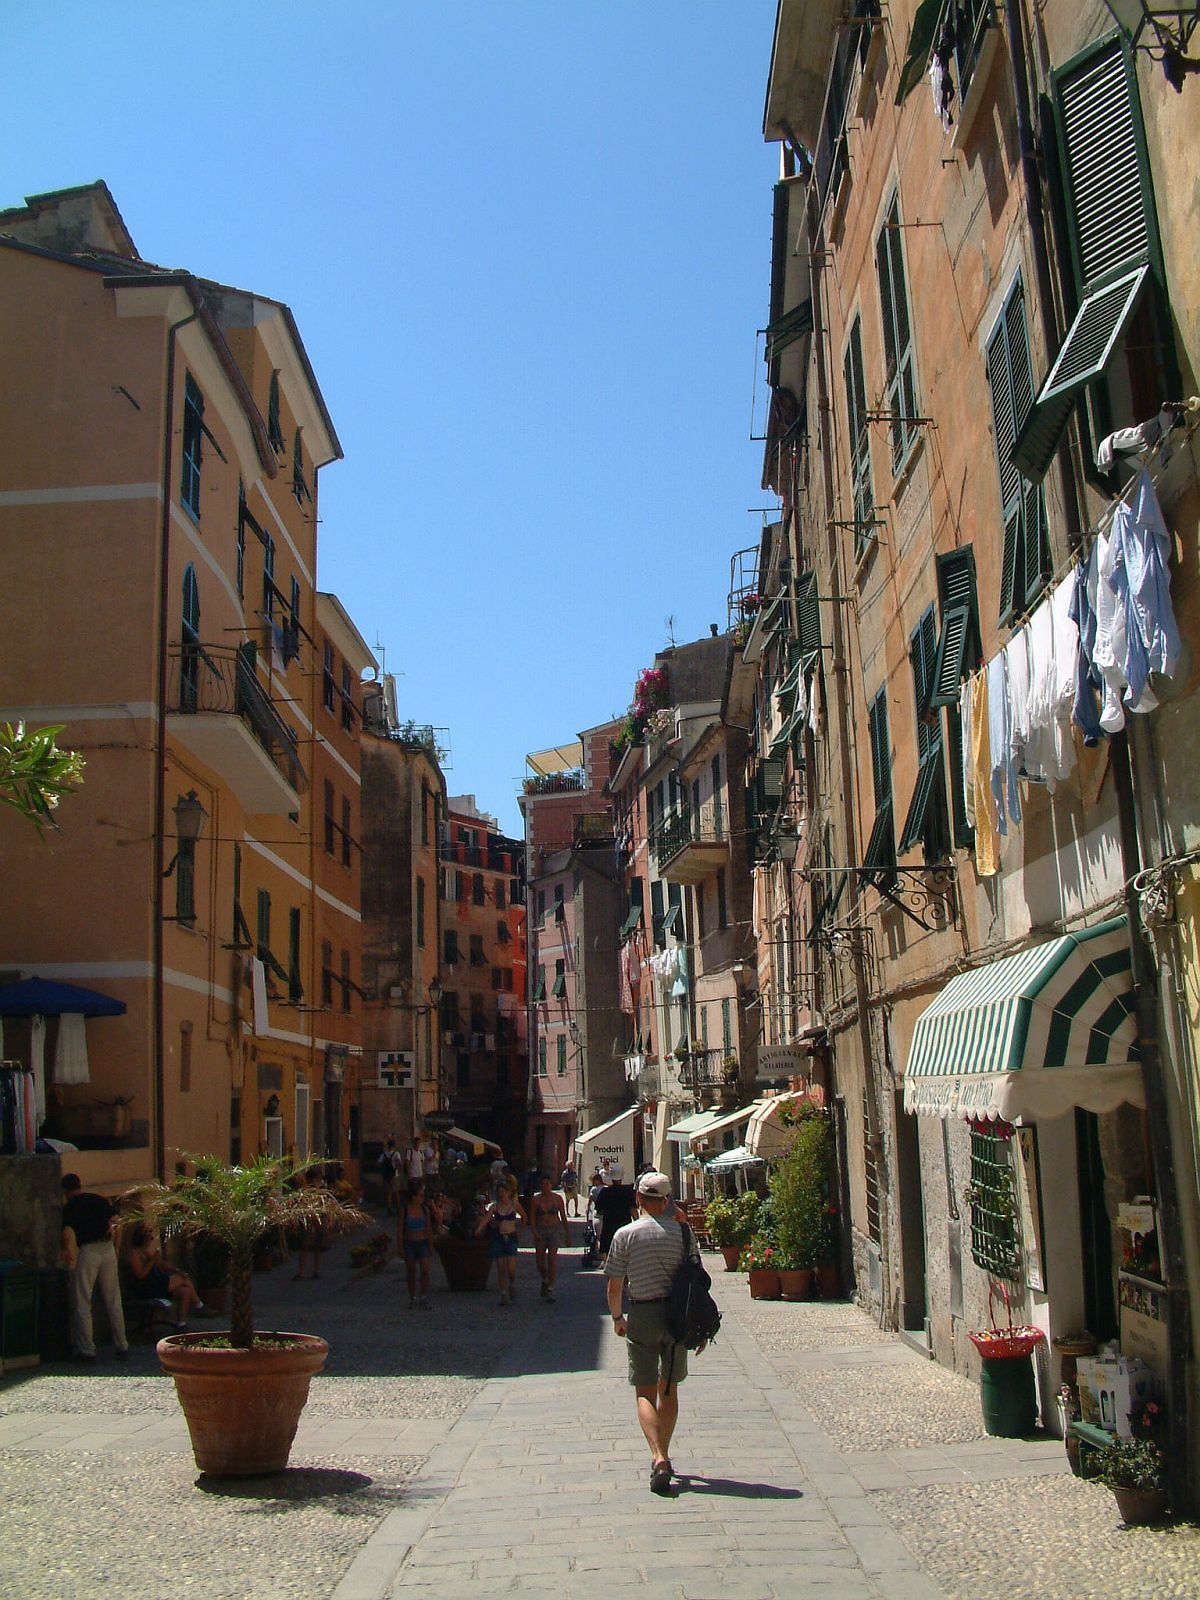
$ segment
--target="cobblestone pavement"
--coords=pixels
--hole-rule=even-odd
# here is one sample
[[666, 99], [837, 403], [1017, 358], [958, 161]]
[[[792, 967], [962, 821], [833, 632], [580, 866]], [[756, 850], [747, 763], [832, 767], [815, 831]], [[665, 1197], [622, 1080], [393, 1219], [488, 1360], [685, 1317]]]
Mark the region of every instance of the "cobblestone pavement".
[[1106, 1490], [1070, 1477], [1060, 1441], [989, 1439], [982, 1434], [977, 1387], [919, 1357], [846, 1303], [750, 1303], [743, 1278], [714, 1274], [726, 1324], [681, 1391], [682, 1417], [672, 1454], [680, 1479], [670, 1500], [651, 1495], [620, 1343], [610, 1331], [599, 1275], [578, 1271], [578, 1251], [566, 1254], [558, 1303], [540, 1301], [530, 1253], [522, 1252], [518, 1304], [501, 1310], [492, 1295], [434, 1295], [434, 1311], [409, 1313], [397, 1263], [381, 1277], [351, 1283], [344, 1244], [328, 1256], [321, 1282], [292, 1283], [285, 1268], [255, 1282], [260, 1326], [303, 1328], [330, 1338], [330, 1366], [315, 1382], [286, 1474], [217, 1483], [198, 1477], [170, 1382], [158, 1375], [152, 1344], [136, 1346], [128, 1366], [46, 1367], [0, 1381], [0, 1598], [63, 1600], [109, 1591], [125, 1600], [393, 1600], [503, 1592], [587, 1598], [643, 1592], [676, 1600], [788, 1596], [790, 1600], [977, 1600], [981, 1597], [1136, 1600], [1200, 1595], [1200, 1534], [1191, 1526], [1126, 1531]]

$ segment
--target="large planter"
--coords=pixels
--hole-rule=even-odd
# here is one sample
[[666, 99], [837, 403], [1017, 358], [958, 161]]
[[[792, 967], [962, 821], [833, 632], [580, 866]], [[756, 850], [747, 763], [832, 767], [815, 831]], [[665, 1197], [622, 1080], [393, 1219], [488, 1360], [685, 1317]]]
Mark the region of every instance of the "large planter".
[[1142, 1489], [1113, 1487], [1113, 1492], [1121, 1517], [1126, 1524], [1135, 1525], [1157, 1521], [1165, 1515], [1167, 1507], [1167, 1491], [1162, 1488]]
[[187, 1422], [196, 1463], [202, 1472], [215, 1476], [245, 1476], [281, 1472], [286, 1466], [302, 1410], [307, 1400], [311, 1376], [323, 1368], [330, 1348], [324, 1339], [304, 1334], [274, 1333], [258, 1335], [274, 1343], [249, 1349], [203, 1347], [208, 1334], [172, 1335], [158, 1342], [157, 1351], [163, 1371], [174, 1378], [177, 1394]]
[[490, 1245], [488, 1239], [447, 1237], [436, 1242], [435, 1247], [441, 1261], [449, 1290], [478, 1292], [486, 1289], [491, 1267]]
[[721, 1246], [721, 1252], [724, 1260], [725, 1270], [729, 1272], [737, 1272], [739, 1265], [742, 1247], [735, 1245]]
[[985, 1433], [997, 1437], [1023, 1437], [1033, 1433], [1037, 1419], [1036, 1393], [1032, 1360], [1029, 1355], [1010, 1357], [983, 1358], [981, 1374], [981, 1399]]
[[813, 1299], [815, 1290], [815, 1273], [813, 1268], [805, 1269], [781, 1270], [779, 1274], [782, 1299], [786, 1301], [799, 1301]]
[[841, 1292], [840, 1272], [837, 1265], [819, 1265], [816, 1269], [816, 1287], [819, 1298], [829, 1300], [840, 1298]]
[[780, 1274], [777, 1270], [766, 1268], [753, 1268], [747, 1273], [750, 1297], [754, 1299], [776, 1300], [781, 1298]]

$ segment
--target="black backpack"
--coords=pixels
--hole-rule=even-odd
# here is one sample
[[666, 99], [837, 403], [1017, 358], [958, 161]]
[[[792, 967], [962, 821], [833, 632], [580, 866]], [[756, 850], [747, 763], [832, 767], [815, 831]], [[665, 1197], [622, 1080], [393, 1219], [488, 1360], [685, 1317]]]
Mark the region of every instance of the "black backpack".
[[[711, 1294], [711, 1279], [700, 1259], [690, 1229], [686, 1223], [680, 1223], [684, 1241], [684, 1257], [672, 1281], [668, 1307], [668, 1330], [673, 1341], [690, 1351], [696, 1351], [714, 1340], [721, 1326], [721, 1313]], [[669, 1390], [671, 1373], [666, 1384]]]

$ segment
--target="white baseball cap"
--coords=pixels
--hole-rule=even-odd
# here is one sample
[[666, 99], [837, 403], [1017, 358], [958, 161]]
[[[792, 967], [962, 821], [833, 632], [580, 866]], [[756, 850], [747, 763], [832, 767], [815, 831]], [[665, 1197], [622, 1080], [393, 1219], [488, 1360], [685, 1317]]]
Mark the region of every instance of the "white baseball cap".
[[611, 1182], [618, 1183], [623, 1179], [623, 1166], [619, 1163], [612, 1163], [609, 1167], [609, 1177]]
[[663, 1198], [669, 1198], [671, 1194], [671, 1181], [667, 1175], [657, 1171], [652, 1170], [642, 1174], [637, 1183], [637, 1193]]

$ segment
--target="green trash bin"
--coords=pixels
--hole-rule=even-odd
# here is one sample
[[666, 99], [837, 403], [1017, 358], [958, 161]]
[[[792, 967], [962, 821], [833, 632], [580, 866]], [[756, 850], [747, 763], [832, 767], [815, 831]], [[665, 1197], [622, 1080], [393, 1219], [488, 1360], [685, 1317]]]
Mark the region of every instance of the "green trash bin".
[[1027, 1436], [1034, 1431], [1037, 1420], [1037, 1403], [1032, 1356], [982, 1358], [981, 1397], [985, 1432], [993, 1436], [1014, 1438]]
[[18, 1261], [2, 1261], [0, 1265], [0, 1372], [39, 1364], [38, 1313], [38, 1272]]

